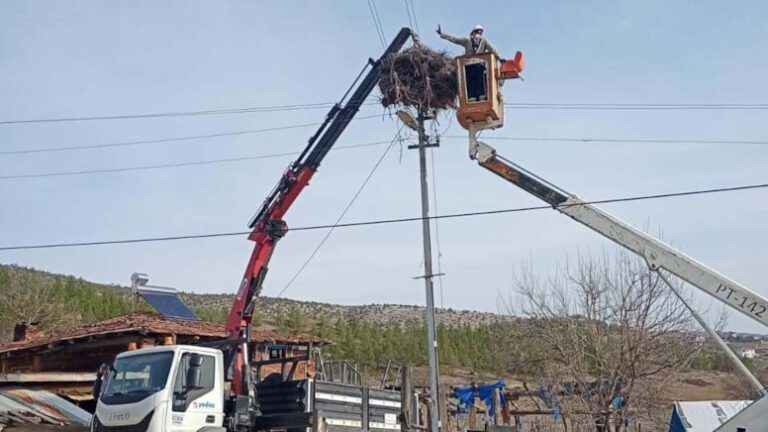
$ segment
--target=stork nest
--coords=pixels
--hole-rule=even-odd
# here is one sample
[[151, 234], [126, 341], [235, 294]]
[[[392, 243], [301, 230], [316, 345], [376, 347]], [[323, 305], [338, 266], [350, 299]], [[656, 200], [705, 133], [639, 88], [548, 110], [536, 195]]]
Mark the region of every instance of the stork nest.
[[455, 108], [458, 91], [458, 84], [456, 74], [457, 67], [453, 57], [449, 56], [445, 51], [437, 52], [418, 44], [403, 51], [387, 57], [382, 63], [381, 77], [378, 84], [381, 94], [381, 102], [384, 107], [396, 105], [420, 107], [424, 109], [437, 110]]

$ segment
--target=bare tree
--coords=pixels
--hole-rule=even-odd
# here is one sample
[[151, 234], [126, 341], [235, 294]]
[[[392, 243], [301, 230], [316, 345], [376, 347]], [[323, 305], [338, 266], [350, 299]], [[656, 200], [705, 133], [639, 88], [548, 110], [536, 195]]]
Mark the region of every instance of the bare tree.
[[623, 253], [613, 257], [579, 258], [575, 264], [541, 278], [529, 269], [517, 274], [514, 283], [517, 295], [510, 295], [505, 302], [506, 310], [528, 317], [527, 323], [519, 329], [518, 340], [528, 339], [528, 345], [533, 346], [541, 381], [547, 385], [564, 415], [593, 423], [598, 431], [621, 430], [625, 418], [659, 418], [651, 413], [659, 407], [659, 390], [699, 347], [688, 338], [695, 323], [687, 310], [656, 273], [648, 269], [644, 262]]

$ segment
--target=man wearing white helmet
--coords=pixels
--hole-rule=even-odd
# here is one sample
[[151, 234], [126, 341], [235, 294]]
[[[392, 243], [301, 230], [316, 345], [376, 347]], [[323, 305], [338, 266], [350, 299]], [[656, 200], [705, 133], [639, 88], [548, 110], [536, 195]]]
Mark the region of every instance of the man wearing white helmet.
[[441, 38], [465, 48], [465, 55], [470, 55], [489, 52], [493, 52], [499, 58], [499, 54], [488, 39], [483, 37], [484, 30], [481, 25], [476, 25], [472, 30], [468, 38], [464, 37], [457, 37], [443, 33], [440, 26], [438, 24], [437, 32]]

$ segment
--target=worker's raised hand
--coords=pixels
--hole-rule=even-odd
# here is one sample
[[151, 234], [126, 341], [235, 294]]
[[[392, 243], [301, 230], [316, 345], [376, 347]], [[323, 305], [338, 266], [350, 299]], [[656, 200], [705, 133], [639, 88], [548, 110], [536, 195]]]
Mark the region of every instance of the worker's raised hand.
[[442, 36], [441, 26], [439, 24], [436, 31], [438, 35]]

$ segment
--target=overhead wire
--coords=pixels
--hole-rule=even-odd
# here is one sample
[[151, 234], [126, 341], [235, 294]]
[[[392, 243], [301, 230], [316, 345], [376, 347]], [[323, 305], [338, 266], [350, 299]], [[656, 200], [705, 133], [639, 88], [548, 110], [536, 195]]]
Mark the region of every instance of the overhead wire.
[[[18, 174], [0, 175], [0, 181], [10, 180], [111, 173], [131, 171], [150, 170], [228, 163], [288, 156], [298, 154], [297, 152], [286, 152], [228, 158], [212, 159], [184, 162], [97, 169]], [[482, 138], [486, 140], [548, 142], [605, 143], [637, 143], [660, 144], [738, 145], [747, 145], [764, 146], [768, 145], [768, 141], [713, 140], [633, 139], [591, 138], [545, 137], [523, 137], [490, 136]], [[272, 128], [180, 137], [150, 140], [63, 147], [58, 147], [0, 152], [0, 156], [9, 154], [36, 153], [137, 145], [168, 142], [176, 142], [189, 140], [242, 135], [306, 127], [319, 125], [321, 123], [312, 123]], [[385, 144], [389, 141], [379, 141], [346, 147], [338, 147], [337, 149], [351, 148]], [[443, 135], [443, 139], [466, 140], [466, 136], [454, 135]], [[356, 120], [381, 117], [380, 115], [355, 117]]]
[[[56, 147], [47, 147], [32, 149], [0, 150], [0, 156], [12, 155], [71, 151], [152, 144], [177, 142], [233, 136], [255, 134], [317, 126], [322, 123], [311, 123], [290, 125], [268, 128], [185, 136], [154, 139], [97, 144]], [[483, 139], [494, 140], [525, 141], [554, 142], [571, 142], [588, 143], [593, 142], [616, 143], [647, 143], [670, 144], [701, 144], [768, 145], [768, 141], [750, 140], [714, 140], [674, 139], [623, 139], [588, 137], [525, 137], [491, 136]], [[467, 140], [467, 136], [455, 135], [444, 135], [443, 138]], [[372, 115], [368, 116], [357, 116], [355, 120], [369, 119], [380, 117], [382, 115]]]
[[[522, 207], [481, 211], [476, 211], [439, 215], [427, 217], [406, 217], [322, 225], [312, 225], [301, 227], [290, 228], [289, 231], [303, 231], [322, 230], [332, 228], [348, 228], [413, 222], [440, 219], [453, 219], [512, 213], [519, 213], [554, 209], [551, 205], [540, 205], [538, 206]], [[8, 246], [0, 246], [0, 251], [26, 250], [123, 244], [156, 242], [211, 238], [247, 235], [251, 231], [240, 231], [187, 235], [179, 235], [159, 237], [151, 237], [115, 240], [73, 242], [65, 243], [54, 243]], [[651, 194], [587, 201], [577, 204], [561, 205], [556, 208], [561, 208], [588, 204], [589, 205], [632, 202], [703, 195], [710, 194], [763, 189], [768, 188], [768, 183], [735, 186], [666, 193]]]
[[[382, 48], [386, 49], [386, 44], [384, 35], [382, 30], [380, 27], [380, 21], [376, 18], [378, 17], [378, 13], [374, 11], [375, 4], [375, 0], [366, 0], [368, 5], [369, 10], [380, 42], [382, 46]], [[373, 6], [372, 1], [374, 1]]]
[[[115, 115], [83, 116], [44, 118], [0, 120], [0, 124], [50, 123], [67, 122], [93, 121], [98, 120], [121, 120], [155, 118], [164, 118], [198, 116], [242, 114], [308, 110], [314, 110], [331, 108], [336, 102], [322, 102], [318, 103], [312, 103], [288, 105], [264, 106], [237, 108], [229, 108], [214, 110], [186, 111], [151, 113], [129, 114]], [[363, 103], [363, 105], [375, 104], [376, 102]]]
[[768, 110], [768, 104], [675, 104], [663, 103], [659, 104], [643, 103], [526, 103], [522, 102], [520, 103], [505, 103], [503, 106], [514, 109], [533, 109], [556, 110]]
[[[376, 162], [357, 190], [336, 220], [334, 225], [338, 225], [343, 219], [356, 201], [376, 172], [385, 158], [399, 138], [403, 126], [400, 125], [397, 132]], [[293, 275], [283, 287], [276, 297], [281, 297], [300, 276], [309, 264], [328, 240], [335, 230], [335, 226], [328, 229], [323, 237], [310, 254]]]
[[[686, 139], [652, 139], [640, 138], [636, 139], [632, 138], [627, 139], [605, 138], [585, 137], [581, 138], [575, 137], [521, 137], [499, 136], [485, 136], [484, 140], [530, 141], [535, 142], [568, 142], [589, 143], [593, 142], [598, 143], [632, 143], [655, 144], [702, 144], [707, 145], [711, 144], [716, 145], [757, 145], [759, 146], [768, 145], [768, 141], [754, 140], [728, 140]], [[455, 135], [447, 135], [443, 138], [467, 140], [467, 136]]]
[[[218, 115], [224, 115], [322, 109], [332, 107], [335, 102], [320, 102], [303, 104], [247, 107], [241, 108], [229, 108], [213, 110], [186, 111], [113, 115], [80, 116], [45, 118], [19, 119], [0, 120], [0, 125], [35, 123], [71, 122], [105, 120], [125, 120], [136, 119]], [[768, 104], [758, 103], [733, 104], [729, 103], [588, 103], [521, 103], [506, 103], [504, 106], [515, 109], [547, 109], [570, 110], [768, 110]], [[377, 102], [370, 102], [363, 105], [373, 105]], [[384, 39], [380, 36], [380, 40], [385, 45]], [[377, 34], [381, 35], [378, 30], [377, 24]]]
[[377, 0], [371, 0], [372, 5], [374, 10], [375, 16], [381, 36], [382, 43], [382, 47], [386, 49], [386, 43], [387, 39], [383, 27], [377, 6], [376, 1]]
[[[292, 152], [276, 153], [228, 158], [213, 159], [174, 163], [111, 168], [40, 173], [8, 175], [0, 175], [0, 181], [18, 179], [57, 177], [96, 174], [136, 171], [153, 170], [160, 169], [219, 164], [284, 157], [301, 154], [298, 150]], [[331, 150], [341, 150], [382, 145], [388, 143], [388, 141], [378, 141], [353, 145], [335, 147]]]
[[[444, 289], [442, 265], [442, 255], [439, 224], [439, 219], [435, 219], [434, 223], [435, 229], [435, 243], [437, 254], [437, 273], [440, 302], [440, 307], [444, 309]], [[432, 195], [434, 214], [439, 217], [439, 211], [437, 195], [437, 186], [435, 162], [435, 149], [433, 148], [429, 151], [430, 155], [432, 188]]]
[[412, 18], [409, 6], [408, 0], [404, 0], [406, 10], [410, 28], [414, 28], [414, 24]]
[[[9, 155], [71, 151], [76, 150], [95, 149], [165, 143], [186, 141], [190, 140], [207, 139], [232, 136], [246, 135], [263, 133], [275, 131], [287, 130], [318, 126], [322, 124], [321, 122], [315, 122], [311, 123], [298, 124], [259, 129], [254, 129], [237, 131], [175, 137], [145, 140], [128, 141], [109, 143], [55, 147], [48, 147], [33, 149], [23, 149], [0, 151], [0, 156]], [[357, 116], [349, 121], [377, 118], [382, 118], [383, 114], [373, 114], [375, 115]]]
[[[419, 25], [416, 13], [415, 6], [413, 0], [410, 0], [410, 3], [414, 22], [417, 33], [420, 33]], [[406, 5], [407, 8], [407, 3]]]

